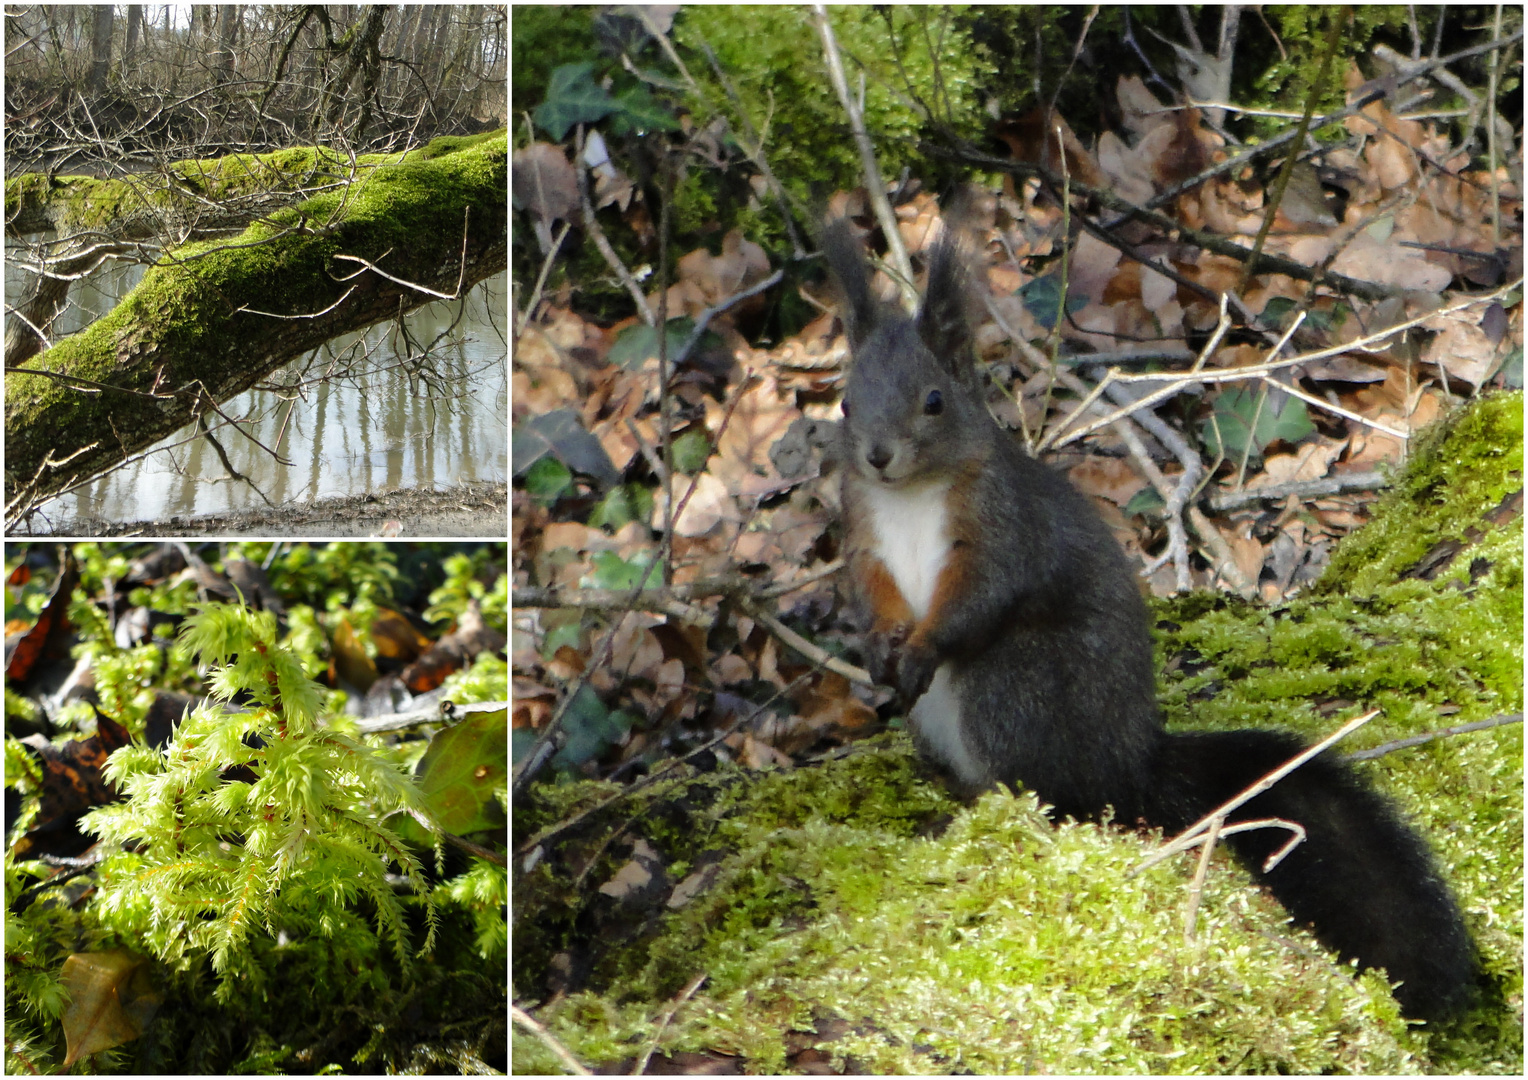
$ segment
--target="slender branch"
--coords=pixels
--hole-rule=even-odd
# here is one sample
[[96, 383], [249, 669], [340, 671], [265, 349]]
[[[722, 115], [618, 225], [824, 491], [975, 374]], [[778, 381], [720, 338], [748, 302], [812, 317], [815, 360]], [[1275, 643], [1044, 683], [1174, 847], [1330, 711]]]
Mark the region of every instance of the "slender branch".
[[1210, 508], [1217, 512], [1229, 511], [1264, 501], [1279, 501], [1294, 495], [1300, 501], [1384, 488], [1392, 482], [1384, 472], [1370, 471], [1251, 488], [1211, 496], [1207, 501]]
[[373, 734], [404, 729], [426, 723], [449, 723], [476, 712], [491, 712], [507, 709], [512, 702], [506, 700], [466, 704], [449, 703], [452, 707], [449, 713], [443, 708], [447, 701], [435, 707], [370, 719], [358, 720], [355, 725], [360, 734]]
[[1437, 739], [1506, 725], [1523, 723], [1523, 712], [1503, 714], [1485, 720], [1463, 724], [1416, 736], [1393, 741], [1347, 755], [1345, 760], [1352, 761], [1370, 760], [1400, 749], [1421, 745]]
[[563, 1064], [570, 1073], [577, 1075], [592, 1075], [589, 1069], [585, 1068], [544, 1026], [516, 1005], [511, 1004], [511, 1013], [515, 1023], [538, 1038]]
[[729, 738], [747, 724], [764, 715], [780, 700], [804, 683], [809, 676], [817, 673], [815, 669], [799, 676], [782, 689], [778, 689], [765, 701], [746, 712], [738, 710], [734, 722], [706, 741], [651, 772], [626, 788], [591, 806], [542, 829], [519, 846], [515, 853], [521, 856], [528, 855], [547, 840], [566, 831], [591, 816], [658, 783], [665, 776], [693, 758], [710, 750]]
[[[1170, 385], [1153, 391], [1121, 410], [1071, 431], [1063, 437], [1053, 433], [1041, 446], [1060, 448], [1112, 423], [1117, 418], [1152, 406], [1194, 384], [1216, 384], [1267, 378], [1273, 373], [1295, 365], [1305, 364], [1343, 353], [1369, 350], [1387, 339], [1412, 327], [1497, 298], [1521, 287], [1522, 279], [1486, 294], [1467, 297], [1442, 309], [1417, 316], [1354, 341], [1328, 347], [1288, 358], [1242, 368], [1204, 371], [1197, 366], [1191, 372], [1122, 374], [1111, 368], [1108, 380], [1119, 384], [1168, 381]], [[1272, 380], [1277, 387], [1323, 409], [1375, 428], [1400, 439], [1409, 439], [1410, 435], [1341, 408], [1276, 380]], [[1275, 356], [1282, 343], [1269, 353]], [[1208, 351], [1201, 352], [1201, 364]], [[1057, 431], [1066, 431], [1066, 424]]]
[[1220, 835], [1223, 822], [1223, 818], [1215, 818], [1210, 823], [1207, 832], [1199, 838], [1202, 842], [1202, 850], [1190, 885], [1184, 920], [1184, 935], [1186, 940], [1192, 941], [1195, 934], [1196, 920], [1204, 883], [1207, 877], [1209, 864], [1215, 845]]
[[708, 973], [703, 972], [696, 976], [680, 992], [672, 1002], [666, 1011], [662, 1021], [654, 1032], [653, 1036], [644, 1053], [633, 1071], [633, 1075], [642, 1075], [646, 1073], [648, 1064], [660, 1041], [664, 1032], [678, 1011], [698, 990], [709, 977]]
[[285, 315], [261, 311], [242, 304], [234, 313], [250, 313], [278, 319], [297, 320], [319, 318], [332, 312], [341, 306], [352, 294], [358, 286], [353, 286], [328, 307], [318, 312], [292, 315]]
[[[1320, 96], [1325, 91], [1343, 30], [1351, 20], [1351, 9], [1346, 6], [1328, 10], [1329, 25], [1323, 54], [1318, 72], [1308, 89], [1303, 114], [1295, 130], [1293, 141], [1297, 147], [1303, 145]], [[1285, 193], [1299, 155], [1293, 151], [1287, 153], [1267, 200], [1263, 219], [1253, 244], [1251, 257], [1245, 263], [1237, 292], [1245, 291]]]
[[[1102, 206], [1157, 228], [1167, 235], [1181, 239], [1209, 251], [1251, 264], [1253, 273], [1275, 273], [1303, 281], [1320, 281], [1338, 290], [1369, 300], [1377, 300], [1404, 293], [1399, 287], [1367, 282], [1328, 272], [1321, 274], [1302, 264], [1285, 257], [1254, 252], [1222, 236], [1186, 226], [1170, 217], [1128, 202], [1110, 191], [1089, 186], [1073, 179], [1070, 188]], [[1065, 186], [1061, 178], [1045, 166], [982, 153], [966, 144], [950, 147], [926, 141], [919, 143], [921, 150], [933, 156], [960, 162], [991, 171], [1038, 177], [1055, 192], [1061, 192]]]
[[563, 242], [571, 228], [571, 222], [564, 221], [545, 258], [524, 311], [517, 316], [515, 334], [517, 338], [522, 334], [540, 300], [546, 281]]
[[850, 94], [839, 51], [825, 6], [821, 4], [812, 4], [813, 17], [823, 43], [825, 57], [831, 82], [843, 108], [848, 116], [853, 137], [860, 154], [869, 200], [886, 239], [892, 265], [899, 279], [898, 283], [904, 305], [910, 310], [916, 307], [917, 300], [911, 264], [901, 237], [896, 218], [886, 194], [886, 186], [880, 172], [874, 149], [864, 125], [863, 116]]
[[1332, 735], [1309, 747], [1232, 798], [1206, 814], [1131, 870], [1131, 877], [1177, 853], [1193, 846], [1197, 838], [1208, 829], [1213, 821], [1225, 819], [1227, 815], [1268, 789], [1307, 762], [1378, 715], [1382, 710], [1374, 709], [1350, 721]]
[[868, 686], [876, 685], [869, 672], [833, 657], [792, 630], [777, 618], [750, 601], [744, 599], [739, 605], [751, 618], [765, 626], [781, 641], [813, 662], [853, 682]]
[[702, 337], [713, 318], [746, 299], [766, 290], [783, 279], [783, 270], [777, 270], [768, 277], [743, 290], [732, 295], [705, 310], [696, 321], [694, 328], [671, 362], [672, 366], [676, 367], [683, 364]]
[[[1361, 112], [1363, 108], [1392, 94], [1401, 83], [1410, 81], [1435, 69], [1478, 54], [1502, 48], [1521, 39], [1524, 31], [1520, 29], [1507, 37], [1408, 68], [1404, 75], [1397, 73], [1361, 88], [1354, 100], [1342, 108], [1312, 121], [1312, 126], [1318, 129]], [[1295, 139], [1295, 132], [1291, 130], [1275, 136], [1244, 152], [1217, 164], [1167, 189], [1147, 202], [1145, 209], [1152, 209], [1172, 203], [1177, 197], [1220, 175], [1235, 174], [1244, 166], [1270, 154]]]
[[575, 172], [577, 177], [582, 219], [586, 231], [594, 241], [598, 251], [634, 300], [638, 316], [650, 327], [656, 326], [656, 320], [640, 287], [612, 247], [599, 224], [590, 198], [587, 171], [583, 163], [584, 145], [583, 125], [580, 124], [577, 132], [575, 158]]
[[777, 179], [763, 150], [764, 140], [755, 129], [741, 98], [732, 81], [720, 64], [708, 43], [701, 37], [698, 43], [742, 122], [748, 143], [743, 144], [744, 151], [763, 176], [779, 207], [796, 260], [803, 259], [807, 254], [795, 224], [787, 192]]

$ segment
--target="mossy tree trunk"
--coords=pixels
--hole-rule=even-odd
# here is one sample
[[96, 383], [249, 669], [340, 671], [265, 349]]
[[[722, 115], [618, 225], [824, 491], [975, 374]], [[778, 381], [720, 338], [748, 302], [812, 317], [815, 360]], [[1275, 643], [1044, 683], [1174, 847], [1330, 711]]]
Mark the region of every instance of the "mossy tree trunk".
[[507, 136], [501, 131], [487, 136], [439, 140], [399, 161], [369, 170], [356, 182], [263, 217], [234, 238], [188, 244], [168, 253], [109, 315], [43, 353], [27, 368], [8, 367], [6, 378], [6, 520], [154, 444], [252, 385], [284, 363], [336, 336], [404, 313], [444, 295], [462, 292], [507, 267]]
[[[159, 171], [111, 177], [27, 173], [6, 181], [6, 233], [18, 239], [33, 233], [56, 232], [60, 238], [48, 246], [44, 270], [6, 328], [5, 357], [7, 368], [22, 364], [46, 347], [52, 322], [64, 308], [71, 284], [109, 257], [122, 254], [133, 241], [160, 240], [177, 244], [235, 233], [268, 214], [354, 180], [383, 165], [395, 163], [401, 155], [364, 155], [352, 161], [340, 152], [318, 147], [297, 147], [258, 155], [235, 154], [216, 159], [191, 159], [174, 162]], [[460, 148], [465, 140], [449, 136], [407, 156], [418, 157]]]

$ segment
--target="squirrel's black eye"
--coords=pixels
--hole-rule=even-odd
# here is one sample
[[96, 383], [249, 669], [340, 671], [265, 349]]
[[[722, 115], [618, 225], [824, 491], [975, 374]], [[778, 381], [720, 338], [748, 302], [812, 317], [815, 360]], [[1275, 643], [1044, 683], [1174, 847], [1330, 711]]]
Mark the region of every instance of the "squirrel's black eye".
[[942, 396], [939, 390], [935, 389], [930, 391], [926, 399], [923, 412], [927, 415], [939, 415], [942, 411]]
[[843, 417], [848, 418], [850, 414], [850, 406], [847, 400], [844, 400], [841, 404], [841, 410]]

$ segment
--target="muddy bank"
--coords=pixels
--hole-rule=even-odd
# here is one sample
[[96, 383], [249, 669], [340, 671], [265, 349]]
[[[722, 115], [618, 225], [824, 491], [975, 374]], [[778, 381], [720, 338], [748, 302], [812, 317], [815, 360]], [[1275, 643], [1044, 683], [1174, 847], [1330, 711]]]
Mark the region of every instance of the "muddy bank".
[[505, 537], [507, 533], [507, 484], [479, 481], [443, 490], [407, 489], [320, 500], [306, 505], [202, 516], [177, 516], [155, 521], [105, 522], [97, 520], [49, 521], [41, 512], [10, 530], [12, 536], [106, 537], [127, 536], [331, 537]]

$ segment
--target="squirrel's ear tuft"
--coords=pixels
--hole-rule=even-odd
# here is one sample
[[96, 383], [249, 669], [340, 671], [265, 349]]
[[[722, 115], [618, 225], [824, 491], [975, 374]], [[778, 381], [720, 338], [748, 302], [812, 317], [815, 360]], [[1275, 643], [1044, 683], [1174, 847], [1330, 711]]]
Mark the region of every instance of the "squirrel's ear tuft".
[[864, 255], [848, 218], [838, 217], [825, 222], [820, 239], [822, 251], [841, 292], [845, 307], [840, 313], [847, 331], [851, 348], [857, 347], [871, 332], [881, 311], [881, 305], [872, 292]]
[[982, 283], [974, 281], [969, 266], [969, 254], [953, 230], [947, 230], [931, 250], [925, 297], [917, 318], [918, 332], [925, 345], [935, 357], [955, 374], [960, 374], [969, 367], [968, 353], [971, 342], [971, 310], [974, 292]]

